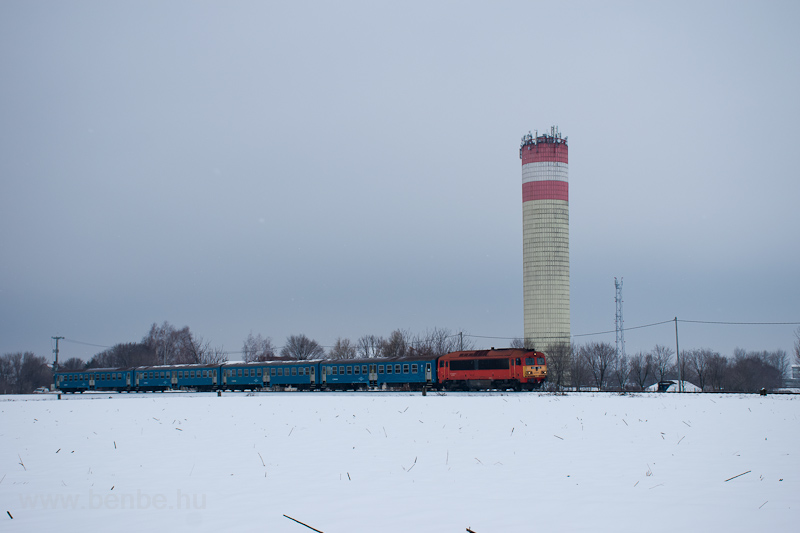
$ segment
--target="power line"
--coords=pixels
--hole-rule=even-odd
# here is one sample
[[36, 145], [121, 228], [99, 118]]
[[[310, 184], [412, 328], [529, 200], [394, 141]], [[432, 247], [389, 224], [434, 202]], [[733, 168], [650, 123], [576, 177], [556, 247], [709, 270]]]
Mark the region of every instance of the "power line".
[[707, 324], [730, 325], [800, 325], [800, 322], [735, 322], [713, 321], [708, 321], [688, 320], [678, 319], [678, 322], [693, 323]]
[[[722, 325], [748, 325], [752, 326], [763, 325], [800, 325], [800, 321], [792, 322], [744, 322], [722, 321], [709, 321], [677, 319], [677, 322], [701, 324]], [[662, 325], [676, 322], [675, 318], [667, 320], [631, 327], [622, 328], [622, 331], [630, 331]], [[471, 334], [463, 333], [464, 337], [499, 340], [513, 340], [520, 339], [520, 337], [475, 335]], [[88, 346], [102, 348], [111, 348], [111, 346], [90, 343], [61, 337], [66, 342]], [[601, 335], [616, 333], [617, 329], [611, 330], [571, 335], [574, 338]], [[234, 351], [228, 350], [224, 350], [225, 354], [236, 355], [246, 353], [241, 350]], [[445, 336], [445, 338], [450, 338], [459, 336], [459, 334], [454, 334]], [[421, 340], [408, 342], [412, 345], [421, 343]], [[333, 348], [333, 346], [320, 345], [320, 347], [328, 349]], [[277, 353], [285, 346], [275, 347]]]

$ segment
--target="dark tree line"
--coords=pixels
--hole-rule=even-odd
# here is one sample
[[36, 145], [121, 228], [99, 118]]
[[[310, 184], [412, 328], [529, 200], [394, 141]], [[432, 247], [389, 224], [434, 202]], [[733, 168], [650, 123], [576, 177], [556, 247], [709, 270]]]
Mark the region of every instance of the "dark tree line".
[[46, 358], [29, 352], [8, 353], [0, 357], [0, 394], [19, 394], [30, 393], [35, 389], [41, 387], [50, 387], [52, 383], [52, 371]]
[[416, 336], [408, 331], [400, 329], [393, 331], [388, 338], [372, 335], [364, 335], [355, 342], [339, 337], [326, 353], [324, 348], [315, 341], [302, 334], [289, 336], [284, 346], [278, 351], [269, 337], [264, 338], [261, 334], [254, 336], [250, 332], [242, 347], [243, 360], [247, 362], [277, 359], [317, 359], [325, 357], [331, 359], [380, 358], [387, 358], [413, 356], [433, 357], [461, 349], [473, 349], [473, 342], [444, 328], [434, 328]]
[[735, 350], [731, 358], [709, 349], [682, 350], [680, 358], [675, 357], [675, 351], [668, 347], [657, 345], [647, 353], [639, 352], [631, 356], [618, 356], [614, 346], [609, 343], [598, 343], [592, 342], [582, 346], [566, 345], [551, 347], [548, 357], [548, 383], [553, 389], [639, 390], [643, 390], [660, 381], [678, 381], [681, 377], [704, 391], [730, 391], [753, 392], [763, 389], [779, 389], [789, 370], [789, 357], [784, 350], [747, 352], [740, 349]]

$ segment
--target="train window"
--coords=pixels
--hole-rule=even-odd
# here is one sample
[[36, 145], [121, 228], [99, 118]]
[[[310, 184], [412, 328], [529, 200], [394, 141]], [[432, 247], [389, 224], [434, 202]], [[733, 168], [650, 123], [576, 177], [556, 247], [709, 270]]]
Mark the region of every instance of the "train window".
[[515, 364], [517, 365], [521, 365], [521, 360], [520, 358], [516, 358], [516, 360]]
[[443, 368], [445, 366], [445, 362], [444, 360], [440, 360], [439, 362], [439, 366]]
[[[315, 369], [312, 365], [312, 367], [308, 367], [310, 368], [310, 373], [313, 377], [315, 374]], [[308, 368], [306, 374], [307, 373], [308, 375]]]
[[545, 363], [545, 359], [542, 357], [538, 357], [538, 364], [540, 365], [544, 365]]
[[378, 374], [383, 374], [384, 372], [384, 365], [378, 365]]
[[283, 376], [283, 368], [279, 368], [277, 369], [278, 375], [279, 376]]
[[178, 378], [183, 378], [183, 371], [178, 371]]
[[399, 374], [401, 371], [401, 366], [400, 364], [396, 364], [395, 367], [395, 374]]
[[262, 376], [262, 368], [258, 368], [257, 370], [257, 374], [258, 376]]
[[360, 367], [359, 365], [355, 365], [353, 371], [354, 374], [360, 374]]
[[151, 380], [154, 376], [154, 372], [150, 371], [149, 373], [149, 377]]
[[190, 373], [190, 377], [193, 378], [195, 378], [195, 371], [191, 371]]
[[461, 359], [459, 360], [454, 360], [450, 362], [449, 366], [451, 371], [457, 371], [476, 370], [476, 359]]
[[271, 371], [271, 376], [276, 376], [277, 369], [276, 368], [272, 368]]
[[332, 366], [334, 367], [329, 367], [331, 371], [330, 374], [335, 375], [337, 375], [337, 370], [338, 370], [336, 366]]
[[391, 374], [392, 372], [392, 365], [386, 365], [386, 372], [387, 374]]
[[487, 370], [506, 369], [510, 369], [510, 359], [504, 358], [500, 359], [480, 359], [476, 360], [478, 370]]
[[243, 369], [239, 368], [241, 369], [238, 369], [238, 376], [241, 377], [243, 376]]
[[363, 374], [367, 374], [368, 372], [368, 366], [366, 365], [362, 365], [361, 369]]
[[404, 374], [408, 374], [409, 372], [409, 366], [408, 364], [404, 364], [403, 367], [403, 372]]
[[416, 364], [412, 364], [411, 367], [411, 372], [414, 374], [418, 373], [418, 365]]
[[297, 374], [297, 367], [292, 367], [291, 373], [292, 371], [292, 376], [296, 376]]
[[347, 366], [346, 369], [347, 375], [352, 375], [353, 371], [352, 366]]

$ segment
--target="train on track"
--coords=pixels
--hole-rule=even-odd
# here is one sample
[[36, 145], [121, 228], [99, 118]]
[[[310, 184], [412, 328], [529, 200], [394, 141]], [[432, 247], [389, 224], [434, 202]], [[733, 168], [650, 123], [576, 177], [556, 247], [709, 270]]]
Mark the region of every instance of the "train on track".
[[248, 390], [252, 391], [313, 390], [484, 390], [499, 389], [532, 390], [540, 388], [547, 375], [546, 355], [541, 352], [521, 349], [493, 349], [487, 350], [458, 351], [435, 357], [429, 356], [371, 359], [305, 360], [274, 360], [258, 362], [228, 362], [210, 365], [199, 364], [121, 368], [95, 368], [76, 371], [56, 371], [54, 377], [55, 390], [66, 393], [94, 391], [143, 392], [176, 390], [199, 391]]

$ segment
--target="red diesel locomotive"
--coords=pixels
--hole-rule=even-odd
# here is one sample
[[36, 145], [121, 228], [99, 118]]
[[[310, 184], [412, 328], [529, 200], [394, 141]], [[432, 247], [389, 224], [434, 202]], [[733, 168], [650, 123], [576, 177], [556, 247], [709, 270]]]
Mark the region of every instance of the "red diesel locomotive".
[[440, 387], [449, 390], [472, 390], [513, 388], [517, 390], [527, 389], [532, 390], [539, 388], [547, 375], [547, 371], [545, 353], [530, 350], [509, 348], [497, 350], [493, 348], [489, 350], [460, 351], [447, 354], [438, 358], [438, 379]]

